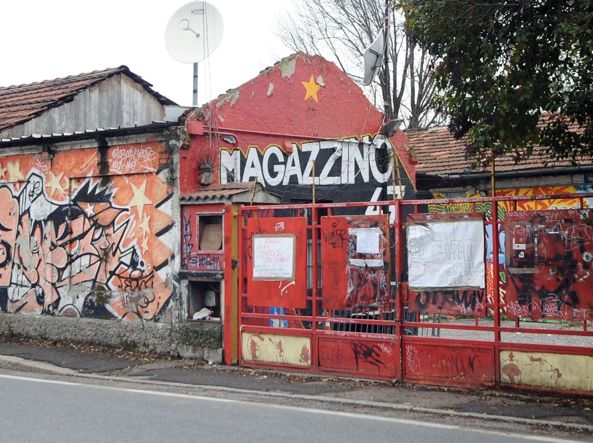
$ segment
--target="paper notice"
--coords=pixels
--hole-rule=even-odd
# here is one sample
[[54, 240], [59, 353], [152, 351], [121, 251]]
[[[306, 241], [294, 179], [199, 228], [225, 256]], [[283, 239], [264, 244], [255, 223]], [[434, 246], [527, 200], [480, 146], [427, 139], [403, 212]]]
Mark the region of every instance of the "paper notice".
[[350, 234], [356, 235], [356, 253], [361, 254], [380, 254], [380, 230], [376, 228], [357, 228], [350, 230]]

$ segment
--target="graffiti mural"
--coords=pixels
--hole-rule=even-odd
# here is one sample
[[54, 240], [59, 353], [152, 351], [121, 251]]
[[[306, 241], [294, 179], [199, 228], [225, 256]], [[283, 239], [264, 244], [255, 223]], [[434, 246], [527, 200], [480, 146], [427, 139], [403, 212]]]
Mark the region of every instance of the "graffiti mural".
[[384, 377], [390, 377], [396, 375], [398, 370], [398, 361], [395, 341], [372, 341], [362, 340], [358, 338], [354, 341], [344, 339], [339, 335], [333, 337], [327, 336], [319, 339], [319, 363], [320, 367], [336, 371]]
[[196, 214], [196, 208], [192, 206], [184, 206], [182, 209], [181, 229], [182, 233], [181, 252], [181, 268], [193, 271], [222, 271], [224, 268], [224, 255], [221, 241], [219, 252], [205, 252], [200, 249], [198, 236], [203, 234], [200, 231], [200, 224], [199, 220], [200, 216]]
[[[515, 210], [520, 211], [573, 209], [579, 209], [581, 202], [579, 198], [563, 198], [515, 202], [499, 202], [497, 214], [500, 222], [504, 222], [508, 212]], [[592, 192], [591, 184], [579, 186], [567, 185], [565, 186], [546, 186], [526, 187], [507, 189], [498, 189], [495, 194], [500, 197], [550, 195], [566, 195]], [[491, 219], [492, 211], [492, 205], [487, 202], [444, 204], [428, 204], [429, 213], [468, 212], [475, 212], [484, 213], [487, 219]], [[501, 306], [506, 304], [508, 277], [506, 267], [506, 233], [502, 223], [499, 226], [499, 293]], [[487, 248], [486, 257], [486, 287], [487, 301], [490, 306], [494, 303], [494, 293], [493, 286], [494, 282], [492, 236], [492, 225], [486, 224], [486, 244]], [[483, 197], [488, 195], [483, 192], [439, 192], [432, 192], [434, 198], [439, 199], [464, 198]], [[506, 308], [512, 318], [520, 316], [522, 311], [526, 316], [527, 310], [511, 302]], [[587, 208], [593, 205], [593, 199], [584, 198], [582, 207]]]
[[[562, 199], [550, 199], [514, 202], [499, 202], [498, 219], [504, 221], [506, 212], [514, 210], [540, 210], [563, 209], [576, 209], [580, 207], [580, 198], [568, 198]], [[591, 185], [576, 187], [568, 184], [567, 186], [548, 186], [528, 187], [505, 189], [500, 189], [496, 191], [496, 195], [500, 197], [507, 197], [522, 196], [526, 197], [542, 195], [565, 195], [591, 192]], [[480, 212], [485, 213], [487, 217], [491, 217], [491, 204], [486, 202], [472, 203], [466, 203], [444, 204], [429, 204], [428, 207], [430, 213], [455, 212]], [[483, 192], [439, 192], [432, 192], [434, 199], [470, 198], [490, 196]], [[584, 207], [588, 207], [589, 199], [584, 199]]]
[[[404, 169], [400, 167], [399, 176], [405, 179], [395, 189], [392, 184], [393, 176], [393, 163], [391, 153], [394, 149], [392, 142], [380, 133], [373, 137], [365, 136], [359, 139], [353, 138], [326, 140], [312, 142], [292, 143], [289, 147], [271, 144], [263, 148], [252, 145], [247, 148], [219, 148], [219, 174], [221, 183], [258, 181], [271, 191], [282, 196], [285, 201], [293, 199], [310, 198], [313, 181], [317, 187], [318, 198], [334, 201], [365, 201], [374, 202], [395, 197], [402, 198], [407, 190], [407, 198], [413, 197], [412, 189]], [[373, 215], [381, 212], [375, 207], [370, 207], [366, 215]]]
[[409, 312], [424, 314], [466, 315], [471, 315], [484, 316], [486, 308], [486, 298], [484, 290], [476, 289], [454, 290], [423, 291], [416, 291], [410, 290], [408, 297], [408, 306]]
[[507, 245], [507, 315], [512, 318], [554, 318], [570, 320], [583, 320], [593, 316], [593, 297], [591, 291], [593, 284], [593, 210], [580, 210], [534, 211], [512, 212], [507, 213], [506, 235]]
[[373, 216], [329, 216], [321, 218], [321, 242], [322, 280], [324, 284], [323, 307], [327, 309], [346, 309], [371, 305], [388, 307], [391, 300], [390, 288], [388, 284], [390, 267], [388, 219], [384, 214]]
[[[98, 174], [97, 160], [101, 154], [78, 150], [59, 153], [59, 161], [23, 156], [17, 161], [0, 160], [0, 207], [5, 208], [0, 215], [0, 309], [11, 312], [101, 318], [154, 319], [166, 305], [172, 292], [165, 282], [168, 262], [172, 251], [161, 239], [172, 229], [172, 219], [163, 208], [171, 194], [165, 181], [158, 176], [157, 145], [147, 147], [121, 146], [113, 148], [111, 157], [120, 170], [127, 169], [128, 174], [105, 177]], [[122, 164], [127, 149], [134, 153], [139, 149], [146, 153], [142, 161], [142, 174], [131, 174], [132, 161]]]
[[442, 346], [431, 344], [410, 343], [405, 346], [404, 372], [410, 380], [426, 382], [444, 382], [454, 385], [466, 385], [477, 384], [492, 385], [494, 381], [494, 356], [490, 349], [470, 347], [466, 348]]

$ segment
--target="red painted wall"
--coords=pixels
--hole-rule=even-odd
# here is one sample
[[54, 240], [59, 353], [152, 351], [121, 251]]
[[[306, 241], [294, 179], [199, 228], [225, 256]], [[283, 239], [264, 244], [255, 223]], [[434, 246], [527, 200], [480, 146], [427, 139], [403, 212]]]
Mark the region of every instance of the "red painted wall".
[[[181, 210], [182, 219], [181, 234], [181, 269], [192, 271], [211, 271], [215, 272], [224, 270], [224, 253], [226, 245], [230, 245], [230, 226], [227, 228], [227, 221], [224, 216], [231, 206], [220, 204], [213, 204], [211, 205], [182, 205]], [[223, 228], [222, 247], [221, 251], [206, 251], [200, 250], [199, 244], [201, 234], [199, 228], [199, 216], [206, 216], [217, 215], [222, 217]]]
[[[272, 145], [276, 145], [287, 154], [293, 151], [293, 144], [307, 141], [332, 140], [350, 138], [374, 137], [382, 128], [383, 116], [367, 99], [360, 88], [344, 73], [333, 64], [318, 56], [295, 54], [267, 69], [255, 78], [236, 89], [228, 92], [189, 116], [186, 125], [191, 141], [189, 149], [181, 151], [180, 178], [181, 194], [195, 191], [200, 188], [199, 166], [204, 162], [213, 163], [216, 181], [220, 181], [220, 149], [232, 150], [241, 149], [246, 158], [249, 147], [256, 146], [262, 155]], [[408, 176], [414, 183], [414, 164], [406, 149], [407, 141], [401, 130], [390, 141], [397, 151], [402, 164], [402, 176]]]

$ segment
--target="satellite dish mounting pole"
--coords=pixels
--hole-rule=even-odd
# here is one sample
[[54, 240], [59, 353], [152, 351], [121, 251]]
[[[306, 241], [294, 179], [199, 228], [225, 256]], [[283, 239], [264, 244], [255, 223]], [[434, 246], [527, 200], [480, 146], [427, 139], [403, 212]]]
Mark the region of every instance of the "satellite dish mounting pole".
[[198, 107], [198, 62], [194, 62], [193, 65], [193, 98], [192, 103], [194, 107]]
[[166, 47], [171, 56], [180, 62], [193, 64], [193, 106], [198, 107], [198, 63], [208, 57], [216, 48], [222, 39], [223, 27], [222, 17], [216, 8], [205, 1], [194, 1], [178, 9], [170, 18], [165, 31], [165, 41]]

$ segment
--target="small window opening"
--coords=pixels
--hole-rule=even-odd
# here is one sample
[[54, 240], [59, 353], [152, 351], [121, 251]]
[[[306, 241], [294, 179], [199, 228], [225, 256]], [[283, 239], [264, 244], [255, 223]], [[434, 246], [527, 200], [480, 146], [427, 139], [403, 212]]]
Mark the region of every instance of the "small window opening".
[[217, 251], [222, 250], [222, 215], [215, 215], [199, 216], [199, 217], [199, 250], [204, 251]]
[[188, 318], [191, 320], [209, 320], [220, 321], [221, 315], [220, 290], [220, 283], [216, 282], [189, 282], [188, 311]]

